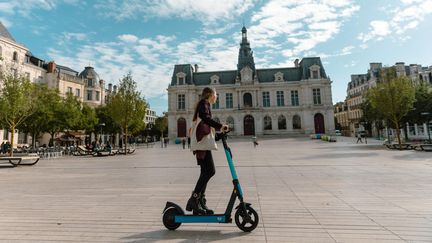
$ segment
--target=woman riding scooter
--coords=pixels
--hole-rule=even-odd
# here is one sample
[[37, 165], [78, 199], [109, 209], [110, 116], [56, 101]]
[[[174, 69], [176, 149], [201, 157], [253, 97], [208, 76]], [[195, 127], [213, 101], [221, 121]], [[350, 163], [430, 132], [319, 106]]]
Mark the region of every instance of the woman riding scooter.
[[[206, 205], [205, 191], [209, 180], [215, 173], [215, 168], [213, 158], [210, 150], [197, 150], [192, 152], [196, 155], [198, 165], [200, 165], [201, 169], [200, 176], [190, 198], [187, 203], [186, 210], [189, 211], [193, 211], [193, 215], [209, 215], [214, 214], [213, 210], [209, 209]], [[196, 141], [200, 141], [211, 132], [211, 127], [217, 130], [228, 131], [228, 125], [223, 125], [212, 119], [210, 105], [215, 103], [217, 99], [217, 95], [216, 90], [208, 87], [207, 87], [202, 90], [201, 100], [197, 103], [192, 121], [196, 121], [198, 117], [202, 120], [197, 125], [196, 134], [190, 134], [190, 136], [196, 136]]]

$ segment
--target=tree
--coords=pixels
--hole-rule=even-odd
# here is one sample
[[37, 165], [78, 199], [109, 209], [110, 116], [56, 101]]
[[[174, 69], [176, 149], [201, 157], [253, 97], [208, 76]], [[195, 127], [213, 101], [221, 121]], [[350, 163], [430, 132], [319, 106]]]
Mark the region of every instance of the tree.
[[401, 76], [397, 77], [395, 68], [386, 68], [381, 71], [379, 82], [376, 87], [369, 90], [367, 94], [367, 98], [370, 102], [373, 108], [383, 115], [384, 118], [387, 119], [393, 123], [396, 131], [399, 146], [401, 146], [400, 131], [400, 123], [402, 119], [413, 107], [415, 99], [415, 90], [410, 80], [405, 76]]
[[125, 154], [127, 150], [128, 137], [130, 129], [135, 130], [144, 119], [147, 106], [147, 104], [145, 100], [137, 90], [137, 83], [133, 80], [132, 76], [129, 72], [120, 82], [118, 92], [109, 97], [108, 101], [107, 106], [110, 116], [113, 120], [113, 121], [119, 125], [124, 136]]
[[32, 147], [35, 148], [35, 142], [37, 137], [40, 133], [49, 129], [49, 121], [54, 118], [54, 111], [50, 108], [54, 107], [60, 103], [60, 98], [58, 90], [54, 89], [50, 89], [44, 84], [36, 84], [35, 87], [33, 95], [34, 95], [35, 109], [34, 113], [29, 116], [18, 128], [24, 132], [31, 134], [32, 140]]
[[96, 126], [99, 124], [99, 120], [97, 116], [96, 112], [94, 108], [92, 108], [86, 104], [82, 104], [81, 107], [78, 121], [74, 130], [85, 130], [86, 133], [89, 133], [97, 131], [97, 130]]
[[420, 123], [428, 122], [429, 118], [426, 116], [422, 115], [422, 113], [432, 113], [432, 86], [426, 83], [421, 83], [420, 85], [416, 86], [415, 93], [415, 101], [413, 105], [413, 109], [409, 111], [406, 117], [407, 122], [418, 123], [422, 124]]
[[168, 126], [168, 120], [167, 115], [165, 112], [162, 117], [157, 117], [155, 121], [155, 125], [153, 127], [158, 133], [159, 136], [163, 137], [165, 133], [166, 134], [167, 134]]
[[2, 81], [2, 87], [0, 97], [0, 119], [2, 120], [2, 124], [6, 125], [10, 129], [11, 133], [11, 145], [10, 156], [13, 156], [13, 147], [14, 143], [15, 129], [23, 123], [28, 117], [34, 113], [35, 104], [34, 99], [33, 92], [34, 88], [30, 81], [26, 78], [22, 76], [16, 76], [18, 75], [0, 73], [0, 81]]
[[68, 93], [65, 98], [61, 98], [58, 102], [54, 101], [48, 105], [50, 105], [49, 109], [53, 112], [53, 116], [48, 118], [48, 128], [45, 132], [50, 133], [51, 137], [50, 145], [52, 145], [54, 138], [55, 134], [72, 129], [77, 128], [79, 124], [81, 116], [81, 102], [72, 94]]
[[372, 129], [372, 125], [374, 125], [378, 132], [378, 137], [380, 136], [379, 132], [383, 127], [382, 121], [384, 118], [382, 114], [376, 109], [372, 106], [371, 102], [366, 98], [364, 98], [366, 99], [362, 102], [361, 107], [363, 113], [363, 117], [361, 118], [360, 122], [367, 123]]

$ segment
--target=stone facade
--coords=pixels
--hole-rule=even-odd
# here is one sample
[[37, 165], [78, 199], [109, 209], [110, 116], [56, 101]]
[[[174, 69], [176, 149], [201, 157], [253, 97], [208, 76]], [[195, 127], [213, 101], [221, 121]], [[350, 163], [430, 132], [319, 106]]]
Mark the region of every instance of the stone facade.
[[213, 118], [229, 125], [233, 128], [233, 135], [241, 136], [248, 135], [301, 135], [315, 133], [334, 133], [334, 118], [331, 89], [331, 81], [327, 76], [319, 57], [303, 58], [300, 62], [296, 59], [294, 67], [287, 68], [256, 69], [250, 45], [247, 39], [247, 30], [243, 26], [242, 33], [242, 40], [240, 44], [238, 65], [236, 70], [208, 72], [198, 72], [198, 65], [193, 66], [189, 64], [175, 65], [171, 83], [168, 88], [168, 116], [169, 138], [186, 137], [191, 124], [195, 106], [199, 99], [203, 88], [209, 86], [215, 88], [219, 97], [217, 102], [212, 109]]
[[[17, 43], [10, 33], [7, 30], [4, 25], [0, 21], [0, 71], [16, 75], [25, 75], [31, 82], [45, 84], [50, 88], [59, 90], [60, 96], [65, 97], [67, 93], [71, 92], [82, 102], [92, 107], [96, 107], [105, 104], [106, 91], [105, 88], [105, 82], [99, 78], [99, 76], [92, 67], [87, 67], [80, 73], [64, 66], [58, 65], [52, 61], [47, 63], [33, 55], [28, 48], [21, 44]], [[15, 138], [14, 145], [18, 144], [31, 143], [31, 139], [23, 134], [18, 134]], [[10, 139], [10, 133], [5, 129], [0, 129], [0, 143]], [[47, 142], [44, 135], [39, 144], [47, 143]]]
[[[344, 129], [343, 133], [351, 136], [355, 136], [356, 132], [367, 130], [361, 121], [363, 117], [363, 113], [361, 106], [364, 100], [364, 93], [369, 89], [376, 86], [380, 71], [387, 67], [383, 67], [382, 63], [370, 63], [370, 66], [366, 74], [355, 74], [351, 75], [351, 80], [347, 86], [347, 96], [344, 102], [346, 105], [347, 109], [340, 109], [340, 105], [335, 105], [335, 116], [339, 124], [344, 124], [343, 129]], [[394, 67], [398, 76], [406, 76], [416, 85], [421, 83], [419, 82], [424, 82], [432, 84], [432, 67], [423, 67], [417, 64], [413, 64], [407, 65], [403, 62], [398, 62], [391, 67]], [[424, 137], [426, 133], [421, 129], [424, 128], [425, 132], [427, 129], [425, 124], [419, 125], [421, 132], [417, 132], [417, 123], [408, 127], [411, 136], [415, 136]], [[374, 136], [378, 134], [375, 127], [375, 126], [372, 126], [368, 134]], [[348, 124], [346, 127], [346, 115], [348, 118]]]

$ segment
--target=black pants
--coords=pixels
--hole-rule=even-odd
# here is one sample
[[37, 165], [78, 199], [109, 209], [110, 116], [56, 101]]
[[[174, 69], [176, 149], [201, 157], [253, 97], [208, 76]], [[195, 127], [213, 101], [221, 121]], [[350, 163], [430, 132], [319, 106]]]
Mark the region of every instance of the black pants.
[[201, 172], [195, 188], [194, 191], [196, 193], [201, 193], [201, 194], [205, 193], [206, 187], [208, 182], [212, 176], [214, 176], [215, 172], [215, 168], [214, 163], [212, 156], [211, 151], [206, 151], [206, 154], [203, 160], [201, 160], [197, 159], [199, 164], [201, 168]]

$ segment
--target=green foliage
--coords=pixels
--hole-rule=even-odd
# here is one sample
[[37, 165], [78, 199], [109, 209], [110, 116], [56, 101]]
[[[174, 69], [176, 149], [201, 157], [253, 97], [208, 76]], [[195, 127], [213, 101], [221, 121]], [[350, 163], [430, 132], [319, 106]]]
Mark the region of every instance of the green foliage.
[[[35, 102], [33, 94], [34, 88], [30, 81], [22, 76], [17, 76], [9, 74], [0, 73], [0, 80], [2, 85], [0, 97], [0, 119], [2, 124], [8, 127], [11, 132], [11, 143], [13, 148], [14, 137], [15, 135], [15, 130], [19, 126], [31, 115], [35, 112]], [[13, 156], [13, 149], [11, 149], [10, 155]]]
[[134, 132], [141, 127], [142, 121], [144, 120], [147, 104], [145, 100], [137, 90], [137, 86], [130, 73], [129, 72], [120, 82], [118, 92], [113, 95], [109, 97], [107, 107], [109, 111], [110, 116], [116, 124], [120, 126], [121, 130], [124, 134], [124, 138], [126, 149], [127, 147], [127, 139], [131, 129], [133, 133]]
[[34, 141], [35, 143], [36, 138], [41, 132], [49, 130], [50, 121], [55, 118], [54, 110], [52, 108], [60, 105], [60, 98], [58, 90], [50, 89], [45, 85], [40, 84], [36, 84], [34, 90], [33, 95], [35, 104], [35, 108], [34, 113], [29, 116], [18, 128], [19, 129], [26, 133], [30, 133], [33, 139], [33, 147], [35, 146]]
[[420, 85], [416, 86], [415, 93], [415, 98], [416, 100], [413, 105], [415, 107], [410, 111], [408, 113], [404, 119], [408, 122], [416, 123], [421, 124], [425, 122], [429, 122], [430, 116], [426, 116], [421, 114], [424, 113], [428, 113], [432, 114], [432, 86], [426, 83], [421, 83]]
[[166, 113], [164, 113], [163, 116], [159, 117], [156, 118], [155, 123], [155, 124], [152, 129], [154, 129], [156, 130], [158, 135], [161, 136], [166, 135], [168, 131], [168, 119]]
[[101, 128], [97, 125], [104, 123], [105, 125], [103, 129], [105, 133], [113, 134], [118, 133], [120, 132], [120, 128], [118, 124], [116, 124], [110, 115], [109, 109], [110, 108], [106, 106], [102, 106], [95, 109], [96, 115], [100, 123], [95, 126], [95, 132], [96, 130]]
[[401, 143], [400, 136], [400, 123], [403, 118], [413, 107], [415, 99], [415, 90], [410, 80], [404, 76], [397, 77], [396, 72], [394, 68], [387, 68], [382, 71], [379, 82], [376, 87], [370, 89], [367, 93], [366, 98], [370, 103], [371, 107], [376, 110], [376, 113], [382, 115], [384, 119], [391, 121], [396, 129], [399, 144]]
[[80, 111], [78, 123], [75, 125], [78, 125], [74, 128], [77, 130], [85, 130], [86, 133], [89, 133], [97, 131], [96, 127], [99, 123], [99, 120], [96, 113], [95, 109], [92, 108], [86, 104], [82, 104], [81, 110]]

